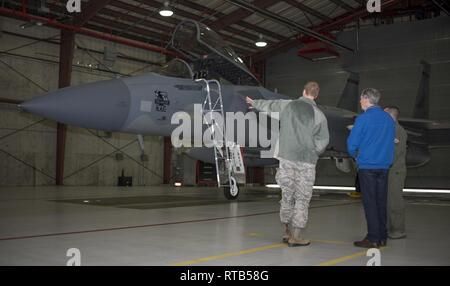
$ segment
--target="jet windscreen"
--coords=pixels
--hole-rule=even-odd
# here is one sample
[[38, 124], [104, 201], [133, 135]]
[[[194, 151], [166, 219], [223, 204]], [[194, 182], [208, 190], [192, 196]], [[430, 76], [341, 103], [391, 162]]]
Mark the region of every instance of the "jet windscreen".
[[160, 74], [165, 76], [176, 77], [180, 78], [193, 79], [194, 75], [192, 70], [188, 63], [180, 59], [173, 59], [163, 66], [158, 72]]

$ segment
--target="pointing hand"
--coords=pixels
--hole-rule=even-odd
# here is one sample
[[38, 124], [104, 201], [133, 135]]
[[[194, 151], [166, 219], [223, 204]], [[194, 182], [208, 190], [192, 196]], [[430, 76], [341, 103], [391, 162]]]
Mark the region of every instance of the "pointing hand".
[[254, 103], [254, 100], [249, 97], [246, 97], [246, 103], [250, 105], [251, 107]]

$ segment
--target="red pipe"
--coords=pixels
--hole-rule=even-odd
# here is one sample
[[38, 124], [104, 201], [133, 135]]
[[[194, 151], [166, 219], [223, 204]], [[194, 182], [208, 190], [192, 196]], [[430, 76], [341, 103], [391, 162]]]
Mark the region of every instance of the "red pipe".
[[178, 53], [167, 50], [163, 48], [140, 42], [112, 35], [100, 33], [98, 32], [81, 27], [72, 25], [64, 24], [52, 19], [47, 18], [33, 15], [19, 11], [6, 8], [0, 7], [0, 15], [31, 21], [36, 21], [55, 28], [73, 31], [77, 33], [96, 38], [108, 41], [110, 41], [138, 48], [167, 55], [174, 57], [181, 57]]
[[27, 13], [27, 0], [22, 0], [22, 11], [23, 13]]

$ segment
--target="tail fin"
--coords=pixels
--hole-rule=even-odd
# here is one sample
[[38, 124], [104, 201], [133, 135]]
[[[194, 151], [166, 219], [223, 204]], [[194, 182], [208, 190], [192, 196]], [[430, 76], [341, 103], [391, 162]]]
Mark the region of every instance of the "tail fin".
[[423, 60], [421, 61], [422, 67], [422, 73], [417, 96], [413, 113], [413, 118], [429, 119], [429, 103], [430, 83], [431, 69], [430, 64]]
[[356, 73], [350, 72], [350, 74], [345, 87], [342, 94], [338, 104], [337, 107], [340, 108], [352, 111], [356, 113], [358, 112], [359, 92], [359, 75]]

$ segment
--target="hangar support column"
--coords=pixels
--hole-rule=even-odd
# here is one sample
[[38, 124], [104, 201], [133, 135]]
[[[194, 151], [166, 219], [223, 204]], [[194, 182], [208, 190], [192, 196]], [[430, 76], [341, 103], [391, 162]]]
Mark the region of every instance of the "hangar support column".
[[[60, 58], [59, 71], [59, 88], [67, 87], [71, 85], [72, 63], [74, 55], [75, 41], [75, 34], [73, 31], [65, 30], [61, 30]], [[65, 151], [65, 147], [67, 130], [67, 126], [61, 123], [57, 123], [57, 133], [56, 166], [56, 185], [64, 185], [64, 173]]]

